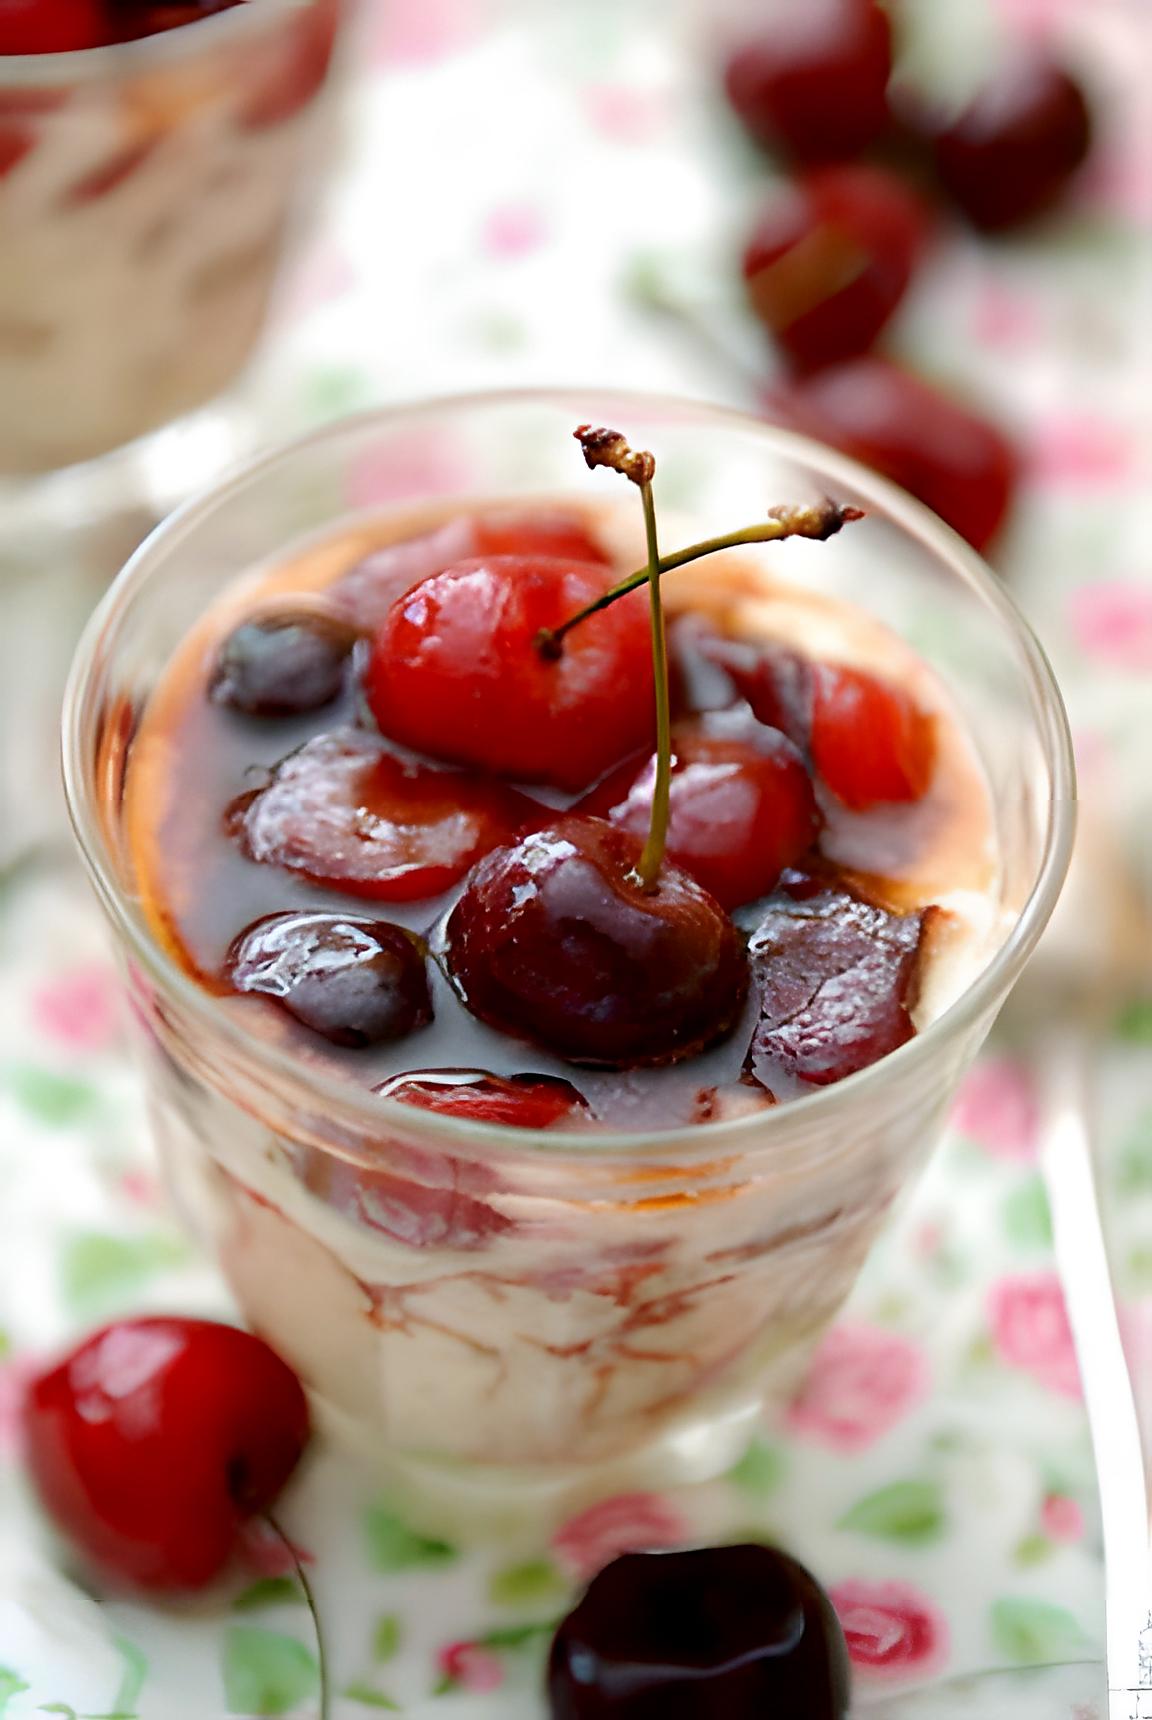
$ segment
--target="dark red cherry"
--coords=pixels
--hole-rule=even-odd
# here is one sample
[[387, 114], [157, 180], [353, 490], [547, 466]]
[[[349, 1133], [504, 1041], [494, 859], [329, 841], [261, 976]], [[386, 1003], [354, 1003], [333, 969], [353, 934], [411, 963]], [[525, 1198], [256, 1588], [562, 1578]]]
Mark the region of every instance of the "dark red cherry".
[[987, 232], [1008, 229], [1042, 212], [1056, 201], [1091, 150], [1092, 117], [1082, 87], [1067, 72], [1043, 58], [1020, 55], [1001, 67], [970, 103], [950, 124], [938, 132], [934, 140], [935, 165], [941, 184], [970, 221]]
[[374, 1089], [380, 1094], [420, 1108], [484, 1123], [510, 1127], [542, 1129], [577, 1120], [588, 1109], [582, 1095], [568, 1082], [559, 1078], [539, 1075], [517, 1075], [506, 1079], [478, 1069], [426, 1069], [410, 1071], [395, 1077]]
[[233, 7], [239, 0], [106, 0], [115, 38], [120, 41], [134, 40], [193, 23]]
[[[768, 893], [785, 867], [794, 864], [811, 846], [819, 826], [815, 799], [805, 765], [796, 747], [781, 732], [732, 713], [715, 713], [710, 719], [679, 723], [673, 730], [673, 770], [670, 793], [671, 808], [666, 850], [669, 861], [694, 877], [728, 911]], [[638, 768], [634, 762], [613, 773], [581, 802], [580, 811], [605, 818], [643, 840], [650, 823], [657, 760], [652, 756]]]
[[470, 1010], [486, 1022], [573, 1061], [615, 1067], [669, 1063], [687, 1057], [729, 1032], [741, 1014], [747, 987], [747, 963], [740, 935], [713, 897], [683, 871], [665, 864], [654, 889], [646, 891], [635, 873], [643, 844], [629, 832], [596, 818], [570, 816], [486, 857], [475, 869], [446, 924], [446, 958], [451, 977]]
[[287, 1365], [257, 1337], [229, 1326], [186, 1318], [148, 1318], [119, 1322], [92, 1336], [55, 1367], [31, 1382], [24, 1409], [28, 1471], [48, 1514], [88, 1561], [106, 1575], [148, 1590], [194, 1590], [214, 1582], [232, 1557], [244, 1522], [270, 1508], [290, 1477], [309, 1439], [309, 1414], [304, 1391]]
[[822, 169], [779, 189], [761, 214], [745, 250], [743, 264], [748, 296], [753, 310], [797, 367], [806, 371], [854, 357], [870, 348], [899, 306], [926, 242], [929, 225], [923, 204], [901, 179], [881, 168], [859, 165]]
[[81, 50], [100, 45], [105, 39], [103, 18], [98, 0], [0, 0], [0, 55], [30, 55]]
[[232, 944], [226, 962], [226, 976], [236, 991], [272, 997], [298, 1021], [337, 1045], [357, 1048], [402, 1038], [431, 1022], [433, 1015], [424, 956], [412, 934], [394, 924], [311, 910], [268, 915], [246, 928]]
[[256, 716], [280, 716], [314, 710], [333, 700], [342, 689], [349, 656], [356, 634], [340, 617], [320, 611], [286, 609], [251, 619], [237, 626], [221, 646], [209, 684], [209, 694], [213, 701]]
[[460, 879], [478, 857], [508, 840], [542, 811], [536, 804], [502, 784], [398, 757], [379, 737], [352, 727], [317, 736], [277, 765], [267, 786], [242, 796], [227, 812], [226, 823], [253, 861], [280, 866], [347, 894], [397, 901], [436, 896]]
[[[513, 1228], [513, 1221], [482, 1197], [495, 1192], [497, 1181], [484, 1166], [392, 1139], [382, 1133], [367, 1162], [350, 1160], [321, 1148], [297, 1147], [292, 1154], [295, 1168], [307, 1190], [343, 1216], [408, 1247], [473, 1251]], [[387, 1083], [376, 1091], [387, 1092], [393, 1083]]]
[[926, 914], [894, 914], [831, 882], [802, 873], [786, 874], [776, 897], [769, 903], [748, 943], [760, 1013], [746, 1063], [746, 1073], [779, 1099], [800, 1085], [821, 1086], [836, 1082], [874, 1063], [913, 1037], [914, 1027], [909, 1014]]
[[767, 148], [781, 147], [798, 160], [809, 162], [841, 160], [858, 154], [888, 129], [887, 89], [892, 65], [891, 27], [886, 10], [873, 0], [791, 0], [773, 10], [762, 32], [737, 48], [726, 65], [725, 84], [730, 103], [753, 139]]
[[547, 660], [533, 644], [542, 629], [555, 628], [609, 588], [614, 577], [607, 567], [586, 562], [495, 555], [467, 561], [423, 581], [394, 605], [375, 637], [365, 679], [365, 694], [382, 731], [415, 750], [527, 781], [543, 781], [576, 791], [652, 740], [654, 725], [653, 679], [645, 593], [640, 589], [586, 620], [569, 635], [559, 660]]
[[828, 1597], [805, 1568], [777, 1549], [752, 1544], [677, 1551], [624, 1554], [602, 1570], [558, 1629], [551, 1649], [548, 1684], [551, 1720], [846, 1720], [850, 1696], [849, 1662], [843, 1634]]
[[579, 513], [558, 508], [530, 510], [495, 510], [474, 516], [460, 515], [427, 533], [382, 547], [343, 574], [328, 590], [327, 597], [360, 631], [373, 632], [381, 625], [395, 601], [423, 579], [470, 558], [494, 555], [542, 556], [607, 564], [609, 558]]
[[866, 357], [801, 378], [764, 396], [765, 413], [775, 421], [831, 444], [895, 481], [936, 512], [979, 551], [985, 549], [1003, 525], [1014, 499], [1019, 473], [1018, 455], [1004, 432], [958, 400], [910, 373], [878, 357]]

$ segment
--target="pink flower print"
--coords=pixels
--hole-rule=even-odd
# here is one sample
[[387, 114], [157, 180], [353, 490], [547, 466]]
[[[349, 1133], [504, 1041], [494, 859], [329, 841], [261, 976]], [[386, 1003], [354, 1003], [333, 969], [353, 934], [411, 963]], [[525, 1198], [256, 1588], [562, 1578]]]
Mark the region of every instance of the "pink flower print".
[[145, 1170], [133, 1169], [124, 1172], [120, 1178], [119, 1187], [121, 1195], [133, 1205], [147, 1209], [152, 1209], [161, 1205], [162, 1195], [158, 1182]]
[[506, 259], [516, 258], [539, 248], [546, 236], [546, 224], [540, 210], [529, 203], [507, 203], [492, 209], [484, 222], [481, 235], [482, 246], [489, 256]]
[[[295, 1574], [295, 1565], [291, 1554], [283, 1539], [273, 1530], [268, 1522], [255, 1517], [242, 1526], [239, 1536], [239, 1554], [242, 1564], [257, 1577], [270, 1578]], [[305, 1566], [315, 1562], [313, 1553], [293, 1541], [292, 1548], [297, 1560]]]
[[809, 1436], [845, 1454], [863, 1450], [888, 1432], [923, 1398], [928, 1386], [928, 1366], [922, 1351], [906, 1338], [862, 1323], [845, 1323], [832, 1328], [817, 1349], [807, 1377], [786, 1415], [792, 1431]]
[[604, 85], [591, 88], [586, 97], [589, 117], [594, 127], [603, 135], [620, 144], [641, 145], [651, 140], [660, 130], [669, 110], [668, 103], [663, 96], [655, 92], [620, 86]]
[[427, 498], [453, 495], [470, 488], [470, 472], [460, 450], [451, 443], [443, 431], [414, 426], [403, 433], [390, 436], [357, 462], [347, 481], [347, 502], [354, 507], [412, 502]]
[[1045, 1388], [1063, 1397], [1078, 1397], [1081, 1391], [1072, 1334], [1061, 1285], [1055, 1271], [1006, 1277], [993, 1286], [989, 1297], [988, 1312], [995, 1347], [1002, 1361], [1031, 1375]]
[[500, 1687], [504, 1678], [503, 1667], [498, 1657], [487, 1648], [470, 1641], [459, 1641], [441, 1647], [437, 1657], [438, 1667], [445, 1681], [453, 1687], [476, 1693], [489, 1693]]
[[979, 345], [1004, 350], [1017, 349], [1037, 337], [1039, 319], [1034, 302], [1027, 297], [1006, 287], [999, 280], [989, 279], [983, 286], [973, 312], [973, 334]]
[[381, 65], [430, 63], [464, 47], [472, 40], [483, 21], [480, 0], [389, 0], [375, 9], [377, 22], [369, 47], [371, 62]]
[[115, 971], [104, 963], [90, 963], [56, 976], [34, 992], [31, 1003], [33, 1020], [45, 1035], [70, 1050], [85, 1053], [102, 1051], [116, 1039], [119, 1023], [119, 991]]
[[946, 1660], [948, 1651], [948, 1625], [940, 1613], [923, 1595], [905, 1583], [847, 1580], [831, 1590], [830, 1597], [844, 1631], [850, 1657], [856, 1671], [862, 1675], [893, 1681], [937, 1673]]
[[1083, 1514], [1077, 1501], [1066, 1495], [1052, 1493], [1045, 1498], [1041, 1510], [1041, 1521], [1044, 1532], [1050, 1540], [1059, 1543], [1074, 1543], [1082, 1538], [1084, 1530]]
[[1115, 580], [1079, 587], [1070, 594], [1068, 606], [1069, 626], [1078, 645], [1085, 655], [1101, 666], [1139, 673], [1152, 670], [1152, 586]]
[[1034, 480], [1064, 490], [1070, 487], [1097, 489], [1125, 483], [1131, 473], [1134, 454], [1134, 439], [1126, 427], [1107, 420], [1089, 418], [1081, 414], [1073, 417], [1050, 417], [1038, 426], [1029, 446], [1029, 467]]
[[1006, 1057], [988, 1057], [978, 1063], [965, 1080], [952, 1114], [952, 1125], [962, 1134], [976, 1140], [989, 1153], [998, 1158], [1021, 1163], [1032, 1163], [1037, 1155], [1038, 1108], [1032, 1081], [1026, 1067]]
[[657, 1494], [637, 1492], [602, 1501], [571, 1518], [557, 1531], [552, 1540], [553, 1550], [566, 1569], [579, 1578], [588, 1579], [622, 1553], [676, 1546], [688, 1539], [688, 1528], [683, 1518], [669, 1501]]

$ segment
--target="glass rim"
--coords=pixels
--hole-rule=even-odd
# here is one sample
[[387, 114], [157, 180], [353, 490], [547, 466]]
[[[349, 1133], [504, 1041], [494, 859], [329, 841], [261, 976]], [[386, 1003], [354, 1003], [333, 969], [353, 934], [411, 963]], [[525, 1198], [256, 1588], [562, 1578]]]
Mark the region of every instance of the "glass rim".
[[115, 632], [118, 619], [153, 576], [156, 553], [195, 532], [201, 520], [264, 473], [335, 435], [451, 411], [536, 405], [570, 407], [574, 423], [586, 418], [592, 401], [597, 415], [675, 411], [757, 435], [780, 455], [806, 464], [830, 484], [844, 484], [880, 507], [888, 520], [958, 575], [1012, 634], [1021, 653], [1036, 723], [1052, 783], [1043, 848], [1035, 882], [1002, 945], [946, 1010], [898, 1049], [837, 1083], [749, 1115], [716, 1122], [631, 1132], [517, 1129], [421, 1110], [358, 1088], [321, 1070], [305, 1070], [290, 1050], [243, 1032], [243, 1058], [286, 1087], [303, 1087], [334, 1118], [363, 1133], [380, 1135], [390, 1124], [480, 1151], [497, 1146], [512, 1157], [566, 1154], [597, 1159], [673, 1156], [707, 1158], [755, 1138], [756, 1153], [769, 1152], [782, 1131], [852, 1106], [895, 1075], [927, 1066], [937, 1046], [978, 1019], [1007, 994], [1044, 929], [1063, 884], [1071, 856], [1075, 827], [1075, 770], [1071, 737], [1061, 695], [1046, 653], [1018, 605], [972, 547], [921, 502], [854, 460], [800, 434], [773, 426], [743, 411], [671, 394], [613, 389], [531, 387], [443, 394], [358, 411], [294, 437], [243, 463], [209, 489], [191, 496], [154, 528], [131, 555], [89, 619], [72, 661], [62, 707], [62, 770], [69, 818], [89, 877], [115, 931], [132, 955], [206, 1032], [237, 1035], [237, 1026], [160, 945], [116, 878], [84, 762], [83, 708], [103, 642]]
[[124, 70], [135, 72], [144, 61], [162, 64], [193, 52], [192, 38], [209, 48], [262, 27], [270, 14], [306, 11], [316, 0], [246, 0], [221, 12], [187, 22], [152, 35], [80, 49], [29, 54], [0, 55], [0, 86], [42, 85], [96, 81]]

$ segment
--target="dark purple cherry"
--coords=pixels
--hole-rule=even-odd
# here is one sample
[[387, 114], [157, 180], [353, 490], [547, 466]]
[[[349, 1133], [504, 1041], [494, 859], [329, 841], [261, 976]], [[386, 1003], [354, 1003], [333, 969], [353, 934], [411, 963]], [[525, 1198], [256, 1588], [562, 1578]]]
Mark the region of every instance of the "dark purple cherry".
[[849, 1663], [843, 1633], [827, 1596], [807, 1570], [789, 1556], [760, 1544], [625, 1555], [603, 1569], [555, 1634], [547, 1679], [552, 1720], [844, 1720], [849, 1708]]
[[746, 1074], [778, 1098], [796, 1085], [826, 1086], [871, 1065], [915, 1035], [910, 1013], [921, 942], [929, 913], [896, 914], [828, 880], [802, 872], [787, 873], [749, 940], [749, 952], [761, 1010], [746, 1062]]
[[302, 609], [274, 613], [241, 623], [226, 639], [220, 649], [208, 690], [213, 701], [254, 716], [273, 717], [312, 711], [330, 702], [342, 689], [348, 658], [356, 633], [339, 617]]
[[401, 1038], [428, 1024], [433, 1016], [424, 956], [413, 936], [396, 924], [325, 912], [305, 911], [274, 914], [252, 923], [233, 942], [226, 963], [227, 978], [238, 993], [258, 993], [274, 999], [301, 1023], [337, 1045], [358, 1048]]
[[484, 1021], [575, 1062], [617, 1067], [671, 1063], [692, 1055], [731, 1030], [740, 1015], [748, 987], [747, 960], [740, 935], [714, 898], [687, 874], [666, 862], [653, 888], [647, 890], [637, 874], [643, 843], [633, 834], [598, 818], [569, 816], [485, 857], [476, 867], [446, 926], [446, 960], [452, 979], [470, 1010]]

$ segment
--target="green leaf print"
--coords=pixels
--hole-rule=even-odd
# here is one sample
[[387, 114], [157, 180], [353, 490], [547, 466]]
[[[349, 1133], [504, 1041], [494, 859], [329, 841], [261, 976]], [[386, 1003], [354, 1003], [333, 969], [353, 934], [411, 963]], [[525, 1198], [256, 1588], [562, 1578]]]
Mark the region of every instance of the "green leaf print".
[[773, 1492], [780, 1485], [785, 1469], [785, 1460], [779, 1448], [764, 1440], [757, 1440], [727, 1474], [726, 1479], [730, 1484], [751, 1495], [763, 1497]]
[[540, 1599], [553, 1599], [567, 1591], [567, 1583], [557, 1567], [548, 1559], [537, 1559], [502, 1568], [493, 1574], [489, 1583], [489, 1597], [494, 1604], [519, 1606]]
[[943, 1531], [945, 1518], [941, 1490], [937, 1482], [911, 1480], [891, 1484], [861, 1499], [840, 1520], [837, 1527], [873, 1537], [914, 1545], [924, 1544], [938, 1538]]
[[396, 1614], [383, 1614], [377, 1621], [373, 1635], [373, 1656], [378, 1663], [383, 1664], [394, 1658], [401, 1646], [403, 1631], [401, 1617]]
[[228, 1713], [248, 1716], [272, 1716], [285, 1714], [317, 1694], [319, 1687], [318, 1666], [313, 1652], [296, 1638], [253, 1627], [231, 1626], [225, 1635], [222, 1668]]
[[1152, 1191], [1152, 1111], [1144, 1113], [1138, 1120], [1132, 1132], [1121, 1145], [1116, 1168], [1116, 1183], [1121, 1194], [1146, 1194]]
[[446, 1564], [457, 1557], [456, 1548], [449, 1543], [422, 1535], [408, 1526], [387, 1502], [382, 1501], [370, 1508], [363, 1520], [369, 1558], [377, 1570], [387, 1572]]
[[238, 1594], [232, 1602], [232, 1611], [237, 1612], [255, 1611], [268, 1606], [283, 1605], [304, 1605], [304, 1595], [296, 1578], [289, 1576], [278, 1576], [258, 1580]]
[[991, 1630], [998, 1650], [1009, 1659], [1020, 1664], [1041, 1664], [1074, 1657], [1084, 1647], [1084, 1637], [1078, 1622], [1066, 1609], [1044, 1601], [1010, 1597], [997, 1600], [991, 1608]]
[[1050, 1207], [1042, 1180], [1038, 1174], [1022, 1182], [1007, 1195], [1002, 1209], [1005, 1232], [1013, 1246], [1024, 1251], [1050, 1248], [1052, 1241], [1052, 1227]]
[[1048, 1537], [1038, 1533], [1033, 1533], [1022, 1538], [1013, 1550], [1013, 1559], [1017, 1564], [1025, 1567], [1034, 1566], [1050, 1559], [1055, 1551], [1054, 1545]]
[[1152, 1044], [1152, 998], [1131, 1001], [1124, 1005], [1115, 1022], [1115, 1031], [1118, 1038], [1129, 1042], [1141, 1044]]
[[64, 1245], [60, 1265], [63, 1296], [74, 1314], [84, 1320], [112, 1314], [132, 1304], [146, 1283], [156, 1273], [181, 1264], [189, 1257], [184, 1243], [163, 1231], [128, 1237], [92, 1232], [72, 1236]]
[[51, 1127], [67, 1126], [79, 1119], [92, 1107], [96, 1097], [95, 1090], [90, 1083], [31, 1064], [19, 1064], [6, 1070], [6, 1083], [17, 1103], [39, 1121]]
[[516, 1625], [495, 1627], [476, 1636], [474, 1640], [480, 1646], [495, 1651], [514, 1650], [526, 1647], [544, 1638], [550, 1638], [557, 1628], [558, 1620], [553, 1619], [545, 1621], [532, 1621]]
[[116, 1635], [113, 1641], [122, 1658], [123, 1666], [120, 1686], [113, 1706], [117, 1713], [130, 1713], [135, 1711], [148, 1674], [148, 1659], [138, 1645], [122, 1635]]
[[363, 1682], [356, 1682], [345, 1687], [342, 1694], [345, 1699], [371, 1709], [399, 1713], [401, 1709], [398, 1703], [385, 1693]]
[[28, 1689], [28, 1684], [9, 1668], [0, 1666], [0, 1716], [6, 1710], [9, 1698]]

